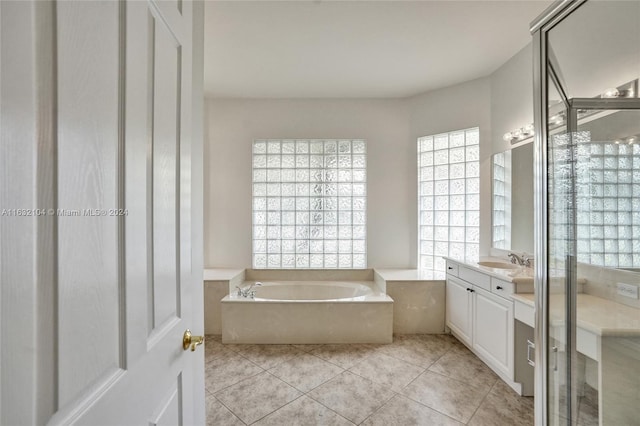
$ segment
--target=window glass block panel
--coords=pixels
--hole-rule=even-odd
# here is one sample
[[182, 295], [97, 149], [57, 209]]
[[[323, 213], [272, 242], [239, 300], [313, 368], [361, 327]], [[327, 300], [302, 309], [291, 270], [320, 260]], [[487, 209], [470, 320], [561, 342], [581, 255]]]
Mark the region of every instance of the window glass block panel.
[[338, 210], [351, 210], [352, 208], [352, 198], [350, 197], [346, 197], [342, 196], [338, 198]]
[[465, 136], [464, 132], [454, 132], [449, 134], [449, 140], [450, 148], [460, 147], [465, 145]]
[[440, 256], [452, 256], [463, 259], [470, 256], [476, 258], [478, 250], [479, 195], [479, 129], [475, 128], [450, 133], [418, 138], [419, 230], [419, 261], [420, 268], [444, 271], [445, 263]]
[[271, 210], [276, 211], [280, 210], [280, 198], [276, 197], [271, 197], [267, 198], [267, 210]]
[[444, 210], [442, 211], [435, 211], [434, 214], [434, 224], [437, 226], [448, 226], [449, 224], [449, 211]]
[[320, 269], [323, 268], [323, 263], [324, 257], [323, 255], [315, 254], [311, 254], [310, 257], [310, 268], [316, 269]]
[[295, 268], [295, 255], [291, 254], [283, 254], [282, 257], [282, 268], [288, 269], [292, 269]]
[[253, 205], [254, 211], [259, 210], [266, 210], [267, 205], [266, 198], [262, 197], [254, 197], [253, 201]]
[[342, 140], [338, 142], [338, 152], [341, 153], [351, 153], [351, 142], [349, 141], [344, 141]]
[[452, 163], [461, 163], [465, 161], [465, 149], [466, 148], [463, 147], [459, 148], [455, 148], [450, 150], [449, 155], [449, 162]]
[[346, 228], [350, 230], [352, 229], [352, 238], [357, 239], [364, 239], [366, 236], [366, 230], [364, 226], [358, 225], [359, 226], [354, 226], [351, 228]]
[[364, 196], [366, 193], [366, 185], [362, 184], [354, 184], [356, 183], [352, 184], [352, 192], [354, 196]]
[[466, 188], [464, 179], [455, 179], [450, 181], [450, 193], [453, 194], [465, 194], [466, 192], [465, 188]]
[[341, 268], [352, 268], [352, 259], [354, 257], [350, 254], [339, 254], [338, 257], [338, 267]]
[[449, 164], [449, 155], [448, 150], [439, 150], [441, 151], [436, 151], [434, 154], [434, 165], [440, 165]]
[[366, 242], [363, 240], [354, 240], [353, 243], [353, 252], [356, 253], [365, 253], [366, 251]]
[[451, 242], [464, 242], [465, 240], [465, 228], [463, 227], [453, 227], [453, 226], [449, 228], [450, 232], [450, 236], [449, 237]]
[[324, 242], [324, 252], [327, 253], [337, 253], [338, 251], [338, 242], [337, 240], [333, 240], [325, 239]]
[[467, 225], [466, 221], [465, 220], [465, 211], [451, 211], [450, 213], [449, 211], [450, 217], [450, 225], [453, 226], [463, 226]]
[[282, 226], [281, 229], [281, 235], [283, 239], [295, 239], [295, 226]]
[[253, 186], [253, 195], [256, 196], [266, 196], [267, 190], [266, 184], [262, 183], [254, 183]]
[[337, 268], [338, 266], [338, 258], [337, 254], [325, 254], [324, 259], [324, 268], [328, 269]]
[[461, 164], [451, 164], [449, 167], [449, 178], [451, 179], [455, 179], [464, 178], [465, 176], [465, 168], [466, 168], [464, 163], [459, 163]]
[[351, 228], [353, 227], [345, 226], [339, 226], [338, 229], [338, 238], [341, 239], [349, 239], [353, 238], [354, 229]]
[[253, 249], [254, 249], [254, 253], [266, 253], [267, 251], [267, 244], [266, 240], [254, 240], [254, 244]]
[[365, 170], [353, 170], [352, 174], [354, 183], [355, 182], [364, 182], [366, 179], [366, 174]]
[[294, 168], [295, 166], [295, 156], [291, 155], [282, 155], [282, 167], [285, 168]]
[[313, 240], [311, 241], [310, 242], [310, 252], [313, 253], [320, 253], [320, 254], [324, 252], [324, 245], [322, 240]]
[[433, 270], [434, 262], [434, 260], [433, 256], [422, 255], [420, 258], [420, 268], [426, 270]]
[[[480, 175], [479, 167], [479, 163], [475, 162], [470, 162], [467, 164], [466, 171], [466, 176], [469, 177], [479, 177]], [[504, 175], [504, 170], [502, 170], [502, 174]]]
[[463, 243], [453, 243], [453, 241], [450, 245], [449, 250], [449, 256], [453, 258], [462, 259], [464, 259], [465, 255], [465, 244]]
[[309, 268], [309, 255], [296, 255], [296, 268], [300, 268], [302, 269]]
[[305, 154], [306, 155], [296, 155], [295, 159], [297, 168], [308, 168], [309, 166], [309, 156]]
[[253, 223], [256, 225], [262, 225], [266, 224], [266, 220], [267, 216], [266, 212], [262, 211], [258, 211], [254, 213]]
[[278, 196], [281, 194], [280, 191], [280, 186], [282, 186], [278, 183], [267, 183], [267, 195], [270, 196]]
[[366, 267], [366, 259], [364, 255], [360, 254], [354, 254], [353, 257], [353, 261], [352, 268], [357, 269], [361, 269]]
[[253, 261], [254, 268], [259, 269], [263, 269], [267, 267], [267, 255], [265, 254], [254, 254]]
[[336, 154], [337, 152], [337, 141], [325, 141], [324, 144], [324, 153], [327, 154]]
[[266, 226], [254, 226], [253, 235], [254, 239], [265, 239], [267, 235], [267, 233]]
[[353, 210], [365, 210], [366, 208], [366, 199], [363, 197], [355, 197], [352, 199], [353, 203]]

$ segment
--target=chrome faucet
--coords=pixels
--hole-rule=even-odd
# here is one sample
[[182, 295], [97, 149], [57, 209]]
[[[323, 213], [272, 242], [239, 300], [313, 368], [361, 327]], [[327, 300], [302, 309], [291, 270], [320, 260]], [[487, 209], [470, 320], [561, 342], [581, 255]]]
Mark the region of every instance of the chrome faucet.
[[508, 255], [508, 256], [513, 264], [517, 264], [521, 266], [530, 267], [531, 265], [531, 260], [529, 257], [524, 254], [521, 256], [511, 252]]
[[236, 287], [237, 291], [237, 295], [238, 297], [251, 298], [251, 299], [255, 298], [256, 290], [253, 290], [254, 287], [258, 287], [264, 285], [260, 282], [256, 282], [252, 284], [247, 288], [243, 289], [237, 286]]

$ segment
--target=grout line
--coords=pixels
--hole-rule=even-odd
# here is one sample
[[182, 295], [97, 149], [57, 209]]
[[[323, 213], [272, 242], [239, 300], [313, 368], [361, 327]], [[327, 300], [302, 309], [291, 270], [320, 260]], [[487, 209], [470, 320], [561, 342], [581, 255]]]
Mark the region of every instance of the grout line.
[[480, 402], [478, 406], [471, 416], [466, 424], [467, 424], [471, 421], [478, 411], [482, 405], [485, 401], [487, 397], [491, 392], [497, 384], [497, 380], [491, 387], [487, 393], [484, 396]]
[[238, 416], [227, 406], [219, 399], [212, 394], [212, 395], [216, 401], [217, 401], [231, 413], [235, 418], [239, 420], [242, 424], [247, 425], [247, 423], [245, 422]]

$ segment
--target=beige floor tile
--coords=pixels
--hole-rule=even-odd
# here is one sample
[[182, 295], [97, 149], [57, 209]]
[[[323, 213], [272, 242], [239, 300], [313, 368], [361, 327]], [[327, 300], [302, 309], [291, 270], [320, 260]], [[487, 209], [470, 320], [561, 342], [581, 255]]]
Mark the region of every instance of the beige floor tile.
[[445, 354], [435, 363], [428, 370], [467, 383], [477, 388], [489, 391], [499, 378], [487, 365], [471, 353], [467, 354], [452, 351]]
[[468, 425], [480, 426], [484, 425], [489, 426], [501, 425], [526, 426], [530, 426], [534, 424], [534, 406], [532, 397], [521, 397], [514, 392], [510, 387], [503, 382], [499, 380], [493, 387], [480, 406]]
[[395, 391], [398, 392], [422, 373], [424, 369], [395, 358], [386, 355], [382, 353], [378, 353], [369, 357], [348, 370], [354, 373], [366, 378], [374, 382], [390, 388]]
[[204, 348], [205, 350], [205, 363], [221, 357], [227, 356], [235, 353], [229, 349], [224, 345], [220, 343], [213, 340], [209, 340], [205, 338]]
[[307, 426], [311, 425], [320, 426], [353, 426], [353, 423], [349, 421], [315, 401], [305, 396], [302, 396], [255, 423], [254, 426]]
[[399, 426], [418, 425], [441, 426], [462, 426], [462, 424], [425, 406], [400, 395], [393, 398], [361, 424], [367, 426]]
[[280, 364], [269, 370], [269, 372], [287, 383], [303, 392], [307, 392], [341, 373], [343, 369], [337, 366], [310, 354], [305, 353], [295, 357], [284, 363]]
[[448, 349], [443, 341], [439, 339], [433, 344], [429, 344], [416, 337], [403, 335], [394, 336], [394, 343], [378, 347], [377, 352], [396, 358], [423, 368], [427, 368], [439, 359]]
[[273, 412], [283, 406], [302, 395], [299, 391], [266, 372], [264, 372], [256, 376], [242, 381], [215, 394], [215, 397], [219, 400], [239, 418], [245, 423], [250, 424]]
[[211, 360], [207, 360], [205, 364], [205, 384], [206, 388], [209, 392], [214, 393], [229, 386], [260, 373], [264, 370], [245, 358], [233, 352], [229, 352], [222, 356]]
[[396, 394], [388, 388], [377, 384], [347, 371], [310, 392], [308, 396], [317, 401], [351, 421], [357, 424], [361, 422]]
[[372, 355], [376, 351], [367, 345], [353, 344], [332, 344], [330, 345], [324, 345], [310, 352], [313, 353], [312, 354], [341, 367], [341, 368], [348, 369]]
[[470, 419], [488, 392], [473, 387], [465, 383], [428, 371], [424, 373], [402, 390], [402, 394], [412, 399], [459, 421], [465, 423]]
[[283, 362], [300, 355], [303, 353], [298, 349], [290, 345], [242, 345], [242, 347], [237, 348], [237, 352], [241, 355], [265, 369], [270, 369]]
[[208, 394], [206, 400], [207, 426], [244, 426], [245, 424], [241, 421], [229, 410], [212, 395]]

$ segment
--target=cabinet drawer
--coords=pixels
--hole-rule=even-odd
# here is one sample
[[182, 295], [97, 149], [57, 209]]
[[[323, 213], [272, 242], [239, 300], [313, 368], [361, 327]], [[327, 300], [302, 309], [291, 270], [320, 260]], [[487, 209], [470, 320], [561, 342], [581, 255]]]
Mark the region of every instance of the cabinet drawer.
[[515, 291], [513, 283], [505, 281], [495, 278], [491, 278], [491, 292], [497, 295], [507, 298]]
[[452, 275], [458, 277], [459, 272], [458, 269], [458, 264], [450, 261], [447, 261], [446, 264], [446, 270], [447, 274]]
[[483, 274], [462, 266], [459, 266], [458, 271], [458, 277], [487, 291], [491, 291], [490, 276]]

